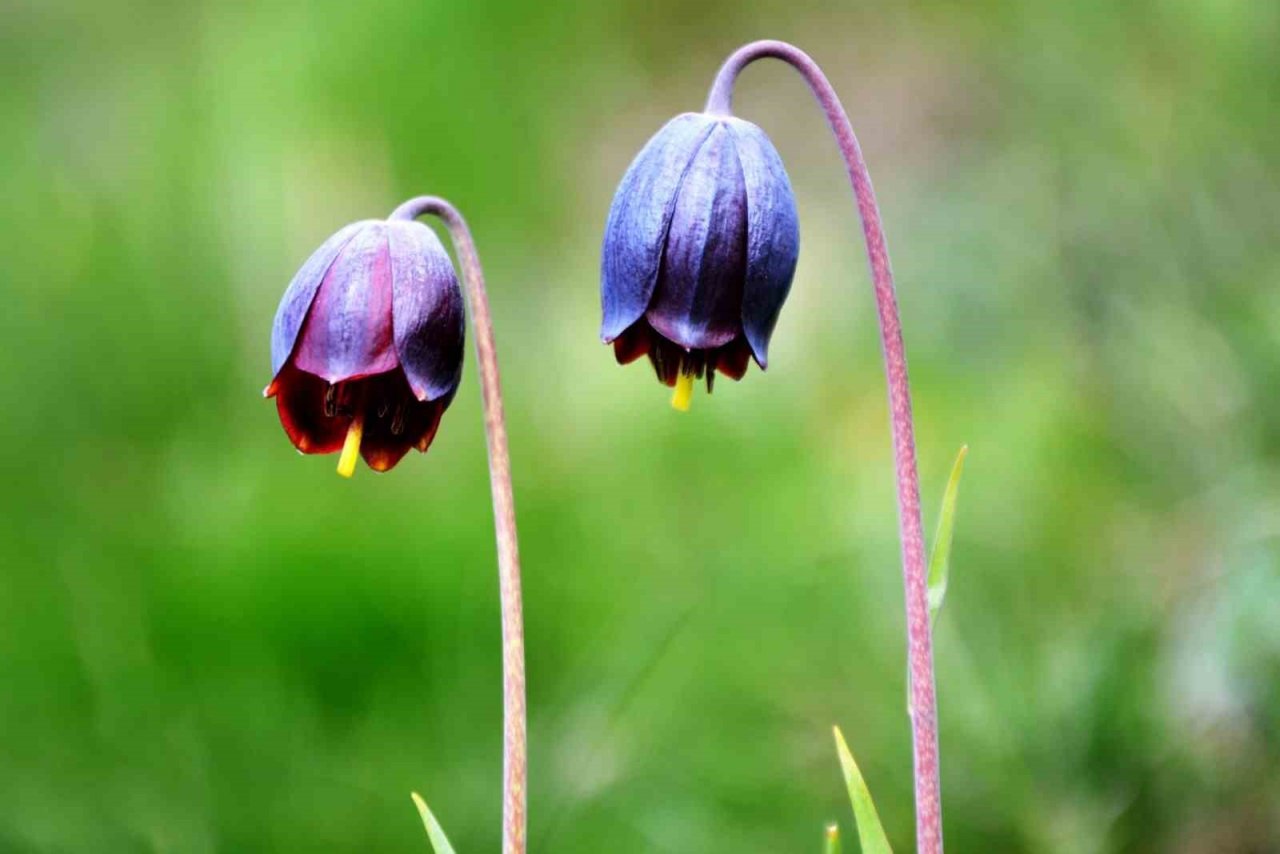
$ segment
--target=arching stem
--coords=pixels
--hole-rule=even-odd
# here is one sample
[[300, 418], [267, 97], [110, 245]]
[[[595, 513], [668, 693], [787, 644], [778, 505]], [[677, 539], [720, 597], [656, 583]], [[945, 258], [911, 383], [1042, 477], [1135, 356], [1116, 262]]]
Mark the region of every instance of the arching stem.
[[429, 213], [442, 219], [453, 241], [468, 293], [481, 381], [499, 566], [503, 661], [504, 741], [503, 810], [503, 854], [526, 854], [527, 764], [525, 669], [521, 579], [508, 443], [490, 309], [481, 266], [470, 231], [460, 213], [446, 200], [435, 197], [419, 197], [405, 202], [392, 213], [390, 219], [412, 220]]
[[926, 556], [922, 528], [911, 403], [904, 344], [887, 247], [872, 184], [857, 138], [837, 95], [818, 65], [800, 49], [781, 41], [759, 41], [744, 46], [731, 55], [718, 72], [707, 101], [707, 113], [730, 115], [734, 81], [743, 68], [757, 59], [770, 57], [782, 60], [798, 71], [808, 84], [824, 112], [845, 162], [863, 227], [878, 312], [886, 371], [897, 485], [906, 606], [909, 681], [915, 780], [917, 849], [922, 854], [942, 854], [942, 835], [936, 703], [931, 633], [927, 595]]

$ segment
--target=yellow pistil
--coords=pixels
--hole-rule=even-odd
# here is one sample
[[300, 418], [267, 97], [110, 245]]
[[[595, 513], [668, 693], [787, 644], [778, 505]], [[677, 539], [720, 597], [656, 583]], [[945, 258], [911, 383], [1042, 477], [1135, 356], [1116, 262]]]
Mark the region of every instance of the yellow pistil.
[[363, 432], [363, 414], [358, 414], [353, 418], [347, 433], [337, 467], [337, 473], [344, 477], [349, 478], [354, 474]]
[[682, 370], [677, 379], [671, 402], [672, 408], [685, 413], [689, 410], [693, 393], [695, 374]]

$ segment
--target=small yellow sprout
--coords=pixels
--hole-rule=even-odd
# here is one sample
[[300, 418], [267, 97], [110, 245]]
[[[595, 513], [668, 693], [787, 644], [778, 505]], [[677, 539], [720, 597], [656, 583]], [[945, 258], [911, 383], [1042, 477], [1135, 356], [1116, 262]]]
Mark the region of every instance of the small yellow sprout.
[[337, 473], [349, 479], [353, 475], [356, 465], [363, 433], [364, 417], [362, 413], [358, 413], [353, 418], [347, 433], [337, 467]]
[[695, 375], [691, 372], [682, 371], [677, 378], [671, 402], [672, 408], [685, 413], [689, 410], [693, 393]]

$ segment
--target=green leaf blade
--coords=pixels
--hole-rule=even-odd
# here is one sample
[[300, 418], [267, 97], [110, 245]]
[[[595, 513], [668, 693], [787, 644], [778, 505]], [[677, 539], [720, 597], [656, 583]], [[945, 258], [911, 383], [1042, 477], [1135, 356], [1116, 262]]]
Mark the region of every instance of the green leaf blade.
[[889, 843], [868, 788], [839, 728], [833, 727], [837, 750], [844, 778], [853, 809], [862, 854], [893, 854]]
[[950, 559], [959, 484], [968, 450], [967, 445], [961, 447], [953, 466], [944, 494], [928, 570], [928, 600], [931, 623], [935, 621], [946, 595], [949, 577]]
[[411, 797], [418, 810], [435, 854], [456, 854], [448, 840], [442, 828], [424, 801], [418, 793], [411, 791]]

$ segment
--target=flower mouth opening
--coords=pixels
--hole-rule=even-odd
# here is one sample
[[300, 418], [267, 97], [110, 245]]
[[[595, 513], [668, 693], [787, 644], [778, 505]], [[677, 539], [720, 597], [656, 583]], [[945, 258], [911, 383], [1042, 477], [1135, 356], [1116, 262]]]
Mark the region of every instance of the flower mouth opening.
[[654, 329], [646, 319], [641, 318], [612, 342], [616, 362], [625, 365], [647, 356], [659, 382], [674, 390], [672, 402], [674, 408], [683, 411], [688, 409], [695, 381], [705, 378], [708, 394], [713, 391], [717, 372], [737, 382], [745, 375], [752, 357], [751, 349], [745, 337], [740, 334], [722, 346], [707, 349], [687, 348], [672, 341]]
[[341, 452], [337, 469], [345, 478], [353, 475], [358, 457], [362, 457], [372, 470], [383, 472], [393, 468], [412, 447], [423, 453], [431, 446], [450, 396], [420, 402], [412, 391], [402, 369], [333, 382], [329, 382], [289, 363], [267, 389], [266, 395], [275, 397], [280, 419], [293, 445], [303, 454], [324, 454]]

